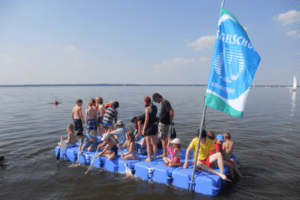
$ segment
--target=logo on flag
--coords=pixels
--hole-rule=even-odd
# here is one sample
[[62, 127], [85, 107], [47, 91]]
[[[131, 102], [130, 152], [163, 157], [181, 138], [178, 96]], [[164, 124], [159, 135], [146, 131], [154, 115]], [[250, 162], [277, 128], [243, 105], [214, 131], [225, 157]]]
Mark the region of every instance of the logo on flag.
[[258, 53], [253, 48], [246, 32], [234, 16], [222, 7], [221, 10], [214, 52], [208, 84], [206, 94], [205, 105], [219, 110], [231, 115], [238, 117], [242, 117], [245, 104], [251, 85], [253, 79], [260, 60]]

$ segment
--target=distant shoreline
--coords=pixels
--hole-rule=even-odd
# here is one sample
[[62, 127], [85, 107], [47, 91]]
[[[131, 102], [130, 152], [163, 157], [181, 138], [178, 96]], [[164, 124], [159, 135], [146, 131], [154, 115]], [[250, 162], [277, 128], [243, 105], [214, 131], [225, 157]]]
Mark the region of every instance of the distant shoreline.
[[[0, 85], [0, 87], [61, 87], [86, 86], [121, 86], [125, 87], [130, 86], [171, 86], [175, 87], [179, 86], [184, 87], [205, 87], [208, 85], [206, 84], [29, 84], [27, 85]], [[250, 87], [292, 87], [289, 85], [253, 85]]]

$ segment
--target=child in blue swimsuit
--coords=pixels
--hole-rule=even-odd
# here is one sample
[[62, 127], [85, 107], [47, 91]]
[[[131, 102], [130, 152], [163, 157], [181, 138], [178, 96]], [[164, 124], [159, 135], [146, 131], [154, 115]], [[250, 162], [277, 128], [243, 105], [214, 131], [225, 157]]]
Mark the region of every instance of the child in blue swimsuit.
[[82, 131], [79, 130], [76, 135], [79, 140], [80, 138], [80, 142], [79, 151], [83, 150], [87, 148], [88, 148], [88, 151], [93, 151], [97, 144], [96, 143], [96, 138], [93, 136], [89, 134], [83, 135]]

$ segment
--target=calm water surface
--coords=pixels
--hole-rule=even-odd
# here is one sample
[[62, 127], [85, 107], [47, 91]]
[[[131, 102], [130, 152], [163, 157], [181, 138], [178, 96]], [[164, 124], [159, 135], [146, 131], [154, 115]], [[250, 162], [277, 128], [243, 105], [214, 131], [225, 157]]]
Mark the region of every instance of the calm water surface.
[[[207, 108], [206, 121], [206, 130], [213, 130], [216, 134], [231, 133], [235, 146], [234, 152], [240, 164], [240, 172], [246, 176], [233, 184], [226, 184], [218, 196], [212, 197], [191, 193], [184, 190], [161, 184], [145, 182], [139, 179], [127, 178], [121, 174], [97, 170], [85, 176], [86, 166], [82, 166], [75, 168], [69, 168], [67, 163], [63, 162], [57, 163], [53, 151], [61, 135], [67, 135], [66, 128], [71, 121], [71, 112], [77, 99], [81, 98], [84, 102], [83, 111], [90, 98], [100, 96], [107, 102], [111, 100], [120, 102], [119, 119], [123, 120], [129, 129], [129, 116], [138, 115], [144, 112], [144, 105], [143, 100], [146, 95], [152, 96], [153, 92], [158, 92], [170, 102], [175, 112], [174, 122], [177, 133], [183, 144], [183, 148], [187, 147], [199, 125], [203, 108], [203, 103], [206, 87], [104, 87], [44, 87], [0, 88], [1, 117], [0, 130], [0, 154], [6, 157], [6, 167], [0, 167], [0, 199], [135, 199], [295, 199], [299, 199], [300, 177], [300, 162], [299, 149], [300, 133], [299, 129], [300, 111], [300, 96], [295, 93], [291, 94], [287, 88], [254, 88], [250, 91], [243, 118], [233, 117], [211, 108]], [[50, 103], [55, 100], [62, 103], [56, 106]]]

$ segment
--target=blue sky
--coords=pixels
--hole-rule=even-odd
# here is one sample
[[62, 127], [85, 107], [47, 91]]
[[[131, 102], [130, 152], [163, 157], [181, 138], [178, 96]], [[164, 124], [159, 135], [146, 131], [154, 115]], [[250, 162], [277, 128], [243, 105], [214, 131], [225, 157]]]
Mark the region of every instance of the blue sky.
[[[102, 83], [149, 84], [207, 84], [222, 0], [113, 0], [109, 1], [95, 0], [27, 0], [0, 0], [0, 85], [31, 84], [98, 84]], [[300, 0], [226, 0], [224, 7], [233, 14], [246, 30], [251, 40], [252, 45], [261, 57], [261, 61], [252, 84], [287, 85], [292, 85], [293, 74], [300, 78]]]

